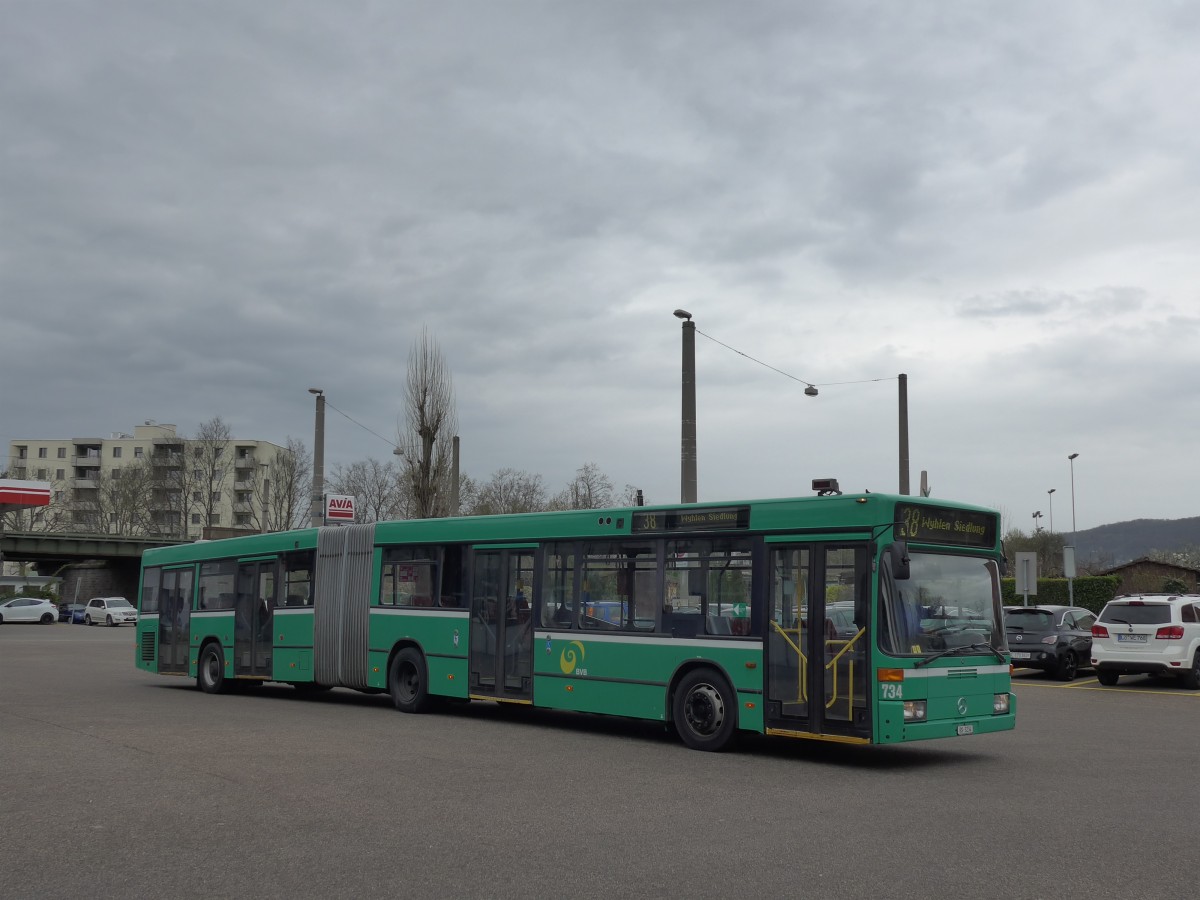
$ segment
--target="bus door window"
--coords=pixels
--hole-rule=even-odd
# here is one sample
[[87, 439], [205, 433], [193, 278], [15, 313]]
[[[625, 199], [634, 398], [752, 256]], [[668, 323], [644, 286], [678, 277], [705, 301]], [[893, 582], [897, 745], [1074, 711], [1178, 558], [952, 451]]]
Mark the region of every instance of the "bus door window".
[[481, 687], [494, 689], [496, 682], [496, 666], [497, 640], [500, 623], [498, 616], [498, 601], [501, 558], [499, 553], [475, 553], [472, 578], [470, 644], [472, 679]]
[[513, 699], [526, 699], [532, 694], [532, 622], [529, 614], [528, 601], [533, 580], [535, 554], [530, 549], [495, 550], [477, 550], [473, 555], [469, 663], [470, 688], [486, 694]]
[[534, 566], [534, 554], [530, 552], [508, 553], [506, 602], [508, 613], [506, 620], [505, 636], [504, 683], [506, 689], [525, 693], [532, 677], [532, 624], [529, 600], [532, 590]]
[[241, 563], [237, 566], [234, 635], [234, 674], [270, 675], [273, 639], [273, 612], [276, 590], [276, 560], [262, 560]]
[[808, 586], [811, 573], [811, 549], [806, 546], [772, 551], [771, 557], [771, 610], [767, 645], [768, 655], [768, 699], [779, 706], [779, 715], [806, 718], [809, 714], [809, 677]]
[[828, 721], [865, 722], [867, 701], [867, 596], [868, 578], [867, 555], [864, 547], [856, 545], [848, 547], [826, 547], [824, 554], [824, 626], [820, 639], [823, 650], [824, 719]]

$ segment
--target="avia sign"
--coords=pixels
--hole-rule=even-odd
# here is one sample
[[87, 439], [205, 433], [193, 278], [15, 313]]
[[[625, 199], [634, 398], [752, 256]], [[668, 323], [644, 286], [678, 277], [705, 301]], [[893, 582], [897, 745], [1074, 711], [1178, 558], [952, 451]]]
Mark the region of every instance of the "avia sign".
[[355, 518], [355, 501], [353, 495], [340, 495], [326, 494], [325, 499], [325, 519], [327, 523], [336, 524], [352, 524]]

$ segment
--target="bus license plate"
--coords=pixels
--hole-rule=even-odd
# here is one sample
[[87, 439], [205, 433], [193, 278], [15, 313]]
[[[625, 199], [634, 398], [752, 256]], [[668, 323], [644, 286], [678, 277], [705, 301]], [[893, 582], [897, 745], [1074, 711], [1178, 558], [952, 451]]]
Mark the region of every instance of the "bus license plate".
[[957, 726], [957, 734], [961, 736], [968, 735], [972, 735], [974, 732], [974, 724], [961, 724]]

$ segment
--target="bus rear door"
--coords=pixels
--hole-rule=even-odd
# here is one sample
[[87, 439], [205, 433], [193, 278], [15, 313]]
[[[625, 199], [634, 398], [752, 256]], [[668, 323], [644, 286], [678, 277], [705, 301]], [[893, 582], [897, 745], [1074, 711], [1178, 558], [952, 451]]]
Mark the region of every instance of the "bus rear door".
[[162, 673], [187, 674], [189, 670], [190, 616], [192, 605], [194, 572], [191, 566], [183, 569], [163, 569], [159, 599], [158, 671]]
[[264, 677], [272, 677], [273, 609], [275, 604], [277, 561], [272, 558], [239, 562], [237, 572], [234, 641], [234, 674]]
[[480, 548], [474, 550], [472, 560], [472, 583], [469, 646], [469, 692], [472, 697], [528, 703], [532, 701], [532, 627], [531, 606], [534, 566], [534, 548]]

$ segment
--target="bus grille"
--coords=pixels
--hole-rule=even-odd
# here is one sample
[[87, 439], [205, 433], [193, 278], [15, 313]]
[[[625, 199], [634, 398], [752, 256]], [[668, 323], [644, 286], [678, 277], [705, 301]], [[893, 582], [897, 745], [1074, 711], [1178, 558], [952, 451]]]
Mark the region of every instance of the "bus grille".
[[156, 655], [156, 634], [153, 630], [143, 631], [141, 638], [141, 661], [146, 662], [151, 662], [155, 661]]

